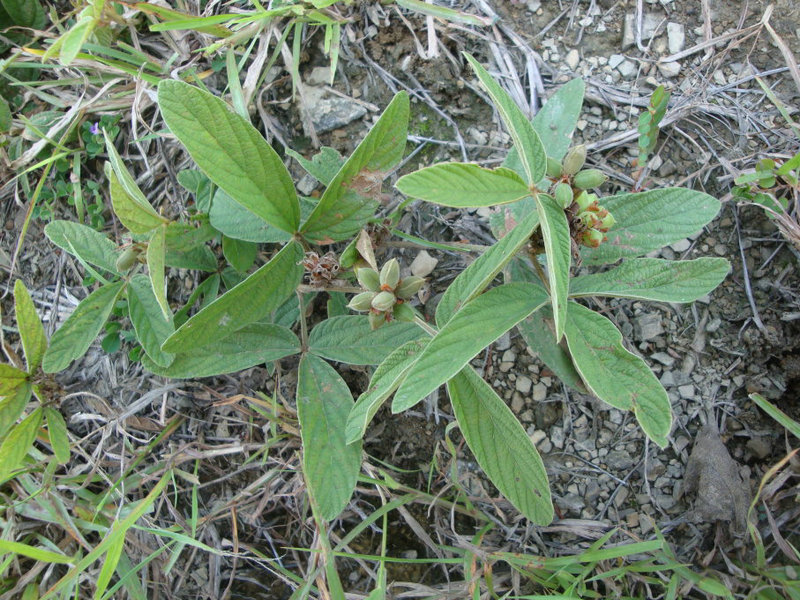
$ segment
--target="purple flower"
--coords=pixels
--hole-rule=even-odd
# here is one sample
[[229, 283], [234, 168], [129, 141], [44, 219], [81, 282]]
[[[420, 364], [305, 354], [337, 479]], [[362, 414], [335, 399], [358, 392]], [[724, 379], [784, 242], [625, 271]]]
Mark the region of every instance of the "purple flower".
[[89, 130], [92, 135], [99, 135], [101, 132], [99, 126], [99, 122], [94, 122], [96, 123], [92, 123]]

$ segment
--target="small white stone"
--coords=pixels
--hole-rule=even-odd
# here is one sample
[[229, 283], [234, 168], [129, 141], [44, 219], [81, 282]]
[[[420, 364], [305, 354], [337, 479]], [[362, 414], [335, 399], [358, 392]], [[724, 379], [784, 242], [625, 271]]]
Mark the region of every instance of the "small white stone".
[[674, 243], [670, 245], [673, 251], [678, 252], [678, 253], [687, 251], [691, 246], [691, 242], [688, 238]]
[[536, 446], [547, 437], [545, 432], [541, 430], [535, 430], [530, 436], [532, 443]]
[[515, 383], [516, 390], [522, 394], [527, 394], [530, 392], [532, 385], [532, 380], [526, 376], [520, 375], [517, 379]]
[[421, 250], [417, 255], [410, 266], [411, 273], [416, 276], [425, 277], [431, 273], [438, 263], [438, 259], [433, 258], [427, 251]]
[[618, 54], [612, 54], [608, 59], [608, 66], [613, 69], [618, 67], [625, 59], [624, 55]]
[[683, 50], [685, 45], [685, 34], [684, 27], [681, 23], [668, 22], [667, 27], [668, 46], [670, 54], [675, 54]]
[[677, 76], [680, 72], [681, 66], [678, 61], [669, 61], [671, 62], [658, 63], [658, 69], [661, 74], [667, 78], [673, 78]]
[[534, 401], [538, 402], [546, 400], [547, 394], [547, 386], [540, 382], [533, 386], [533, 393], [532, 397]]
[[572, 49], [566, 54], [565, 61], [570, 70], [574, 70], [578, 67], [580, 60], [580, 55], [577, 49]]
[[632, 77], [636, 72], [636, 65], [633, 61], [626, 59], [621, 63], [617, 66], [617, 70], [623, 77], [628, 78]]

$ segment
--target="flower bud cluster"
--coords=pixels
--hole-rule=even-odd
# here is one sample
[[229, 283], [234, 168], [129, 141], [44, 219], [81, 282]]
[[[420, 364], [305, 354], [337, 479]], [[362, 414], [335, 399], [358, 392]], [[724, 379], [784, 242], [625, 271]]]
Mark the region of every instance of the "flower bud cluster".
[[582, 191], [570, 208], [570, 212], [573, 234], [577, 242], [588, 247], [595, 248], [607, 239], [605, 235], [616, 222], [612, 214], [606, 209], [599, 206], [597, 195]]
[[400, 267], [397, 259], [391, 259], [385, 263], [379, 272], [369, 267], [359, 268], [356, 273], [359, 284], [365, 291], [354, 296], [347, 306], [353, 310], [363, 312], [368, 311], [368, 316], [372, 329], [376, 329], [386, 322], [393, 320], [410, 321], [414, 320], [414, 312], [407, 303], [420, 289], [425, 281], [422, 277], [410, 276], [400, 279]]

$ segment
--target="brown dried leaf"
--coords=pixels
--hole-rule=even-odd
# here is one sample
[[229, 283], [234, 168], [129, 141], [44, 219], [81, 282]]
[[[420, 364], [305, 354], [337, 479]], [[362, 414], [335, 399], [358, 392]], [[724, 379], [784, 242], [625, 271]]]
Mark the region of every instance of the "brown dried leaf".
[[689, 458], [684, 478], [684, 492], [697, 492], [694, 511], [697, 518], [704, 521], [715, 521], [719, 520], [733, 522], [737, 532], [745, 531], [747, 511], [751, 500], [750, 482], [742, 477], [740, 466], [730, 455], [720, 436], [716, 423], [711, 419], [697, 434], [692, 452]]

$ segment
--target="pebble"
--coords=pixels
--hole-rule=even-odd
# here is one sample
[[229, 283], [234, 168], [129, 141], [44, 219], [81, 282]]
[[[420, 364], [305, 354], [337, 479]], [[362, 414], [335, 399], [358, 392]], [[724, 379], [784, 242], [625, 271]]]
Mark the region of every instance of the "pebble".
[[678, 61], [670, 61], [656, 64], [661, 75], [667, 78], [673, 78], [678, 76], [682, 67]]
[[331, 70], [329, 66], [319, 66], [313, 68], [310, 73], [306, 77], [306, 81], [307, 85], [317, 86], [318, 85], [328, 85], [330, 82], [331, 74]]
[[691, 246], [691, 242], [688, 238], [674, 243], [669, 246], [676, 252], [684, 252], [688, 250]]
[[540, 10], [541, 6], [541, 1], [537, 0], [532, 0], [527, 3], [527, 8], [531, 13], [535, 13]]
[[520, 394], [515, 392], [512, 397], [511, 406], [512, 411], [516, 414], [520, 413], [524, 406], [524, 398]]
[[694, 385], [688, 384], [686, 385], [682, 385], [678, 387], [678, 392], [682, 398], [689, 400], [695, 399], [695, 390]]
[[[495, 343], [495, 347], [497, 351], [504, 351], [510, 349], [511, 343], [510, 332], [505, 332]], [[505, 357], [502, 359], [505, 361]]]
[[563, 449], [564, 445], [564, 435], [563, 428], [553, 426], [550, 431], [550, 440], [555, 447], [559, 449]]
[[538, 447], [540, 443], [545, 440], [547, 436], [545, 432], [541, 430], [535, 430], [530, 436], [531, 441], [534, 445]]
[[339, 128], [355, 120], [362, 118], [366, 114], [367, 110], [364, 106], [350, 99], [338, 97], [322, 97], [309, 102], [311, 118], [315, 129], [318, 133], [322, 133]]
[[644, 313], [635, 318], [634, 331], [638, 339], [642, 341], [650, 340], [664, 333], [664, 329], [661, 320], [660, 314], [656, 313]]
[[685, 32], [684, 27], [681, 23], [668, 22], [666, 28], [667, 30], [668, 46], [670, 54], [675, 54], [683, 50], [685, 46]]
[[577, 49], [571, 49], [567, 54], [565, 58], [566, 65], [573, 71], [576, 70], [580, 62], [580, 55]]
[[629, 495], [629, 490], [625, 487], [620, 487], [616, 493], [614, 497], [614, 503], [617, 508], [621, 508], [625, 503]]
[[634, 76], [636, 72], [636, 64], [632, 61], [627, 59], [620, 63], [617, 67], [618, 72], [625, 78], [629, 78]]
[[675, 358], [665, 352], [657, 352], [651, 355], [651, 357], [654, 360], [668, 367], [672, 367], [675, 362]]
[[532, 380], [528, 377], [524, 375], [519, 375], [516, 380], [515, 385], [516, 390], [522, 394], [527, 394], [530, 392], [532, 385]]
[[547, 396], [547, 386], [540, 382], [533, 386], [533, 393], [532, 397], [535, 402], [540, 402], [545, 400]]
[[[622, 46], [624, 50], [635, 43], [635, 39], [636, 17], [634, 13], [630, 13], [625, 15], [623, 30], [623, 37]], [[652, 38], [655, 31], [662, 19], [660, 15], [648, 13], [642, 19], [641, 41], [644, 42]]]

